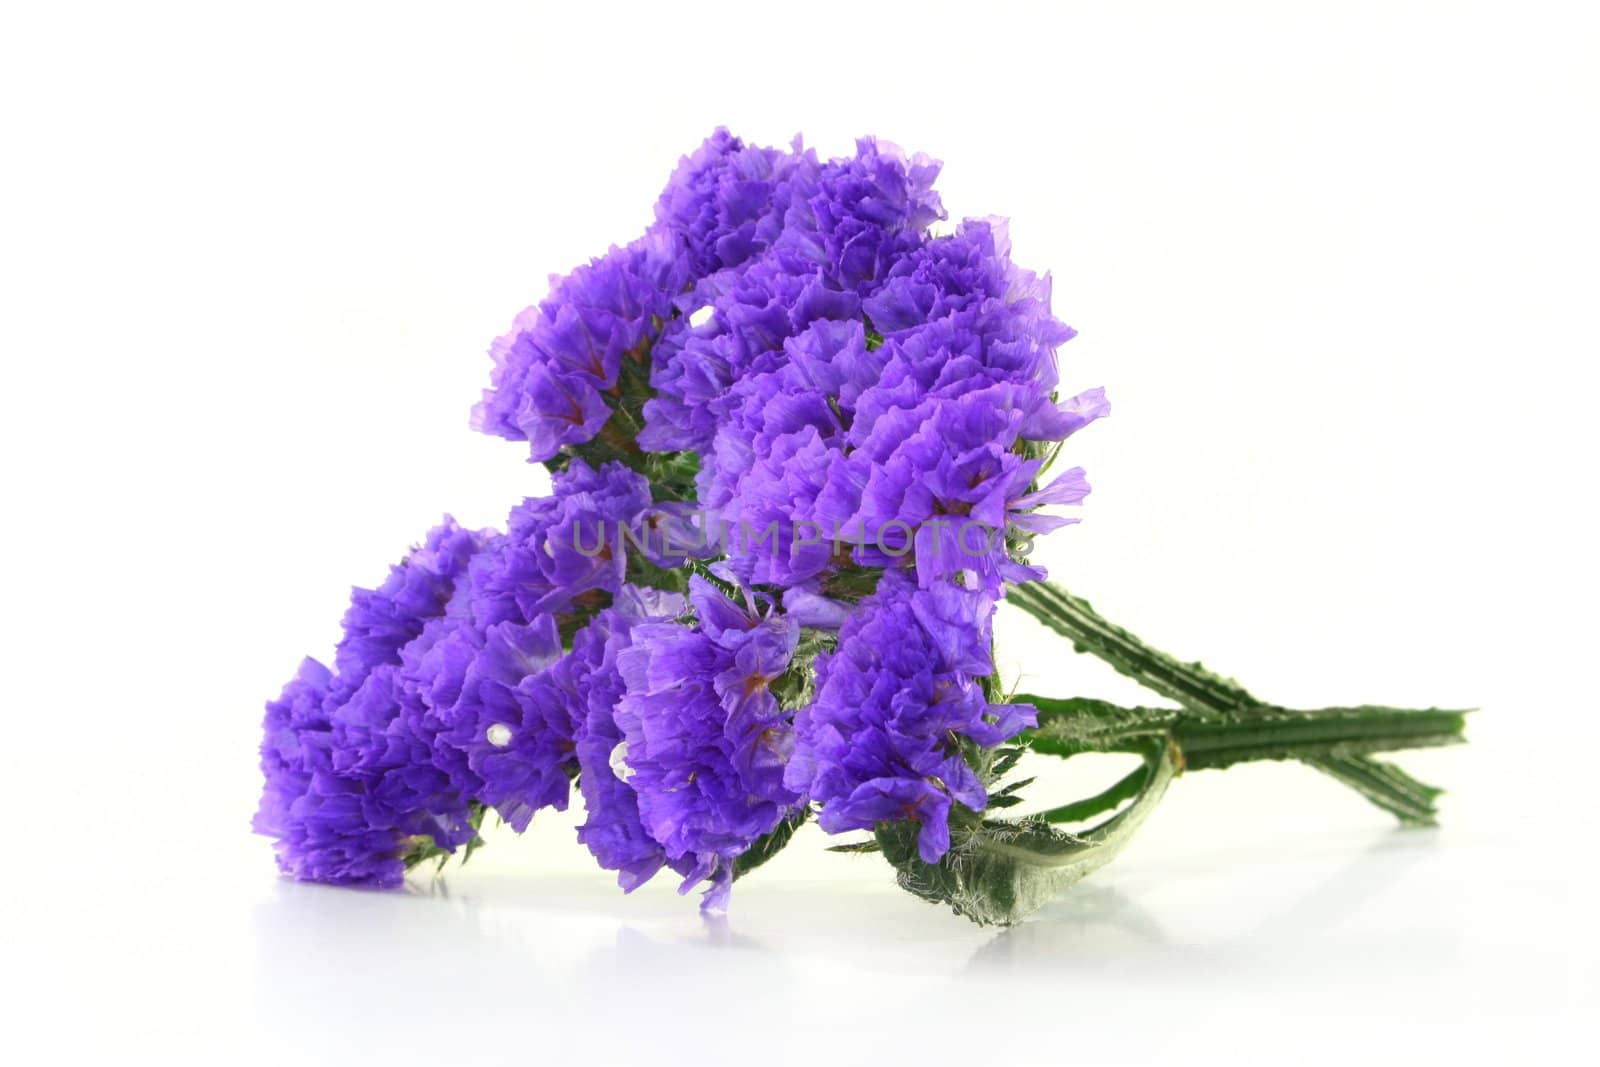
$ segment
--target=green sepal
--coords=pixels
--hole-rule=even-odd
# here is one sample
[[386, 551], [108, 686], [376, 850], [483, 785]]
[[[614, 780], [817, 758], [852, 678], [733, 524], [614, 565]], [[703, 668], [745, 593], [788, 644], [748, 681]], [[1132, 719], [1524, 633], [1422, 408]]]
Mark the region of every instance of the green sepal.
[[1012, 795], [1036, 781], [1034, 776], [1014, 781], [1000, 789], [989, 794], [991, 805], [996, 797]]
[[814, 698], [816, 681], [815, 661], [818, 656], [832, 651], [837, 646], [837, 633], [810, 628], [801, 628], [795, 651], [785, 672], [771, 683], [771, 691], [781, 709], [791, 713], [810, 704]]
[[[1002, 777], [1015, 767], [1027, 749], [1026, 744], [1010, 743], [997, 749], [989, 770], [991, 781]], [[1025, 782], [1013, 784], [1004, 791], [1009, 792], [1033, 780], [1029, 778]]]

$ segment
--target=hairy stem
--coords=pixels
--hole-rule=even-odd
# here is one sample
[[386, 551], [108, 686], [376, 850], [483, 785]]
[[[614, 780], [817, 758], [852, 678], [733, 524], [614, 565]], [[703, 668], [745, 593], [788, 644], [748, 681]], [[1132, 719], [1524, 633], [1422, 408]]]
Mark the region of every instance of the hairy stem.
[[1023, 694], [1015, 699], [1038, 709], [1038, 725], [1022, 736], [1036, 751], [1065, 757], [1089, 751], [1146, 753], [1153, 744], [1167, 739], [1177, 747], [1186, 770], [1221, 768], [1244, 761], [1329, 759], [1343, 761], [1358, 755], [1459, 743], [1466, 712], [1434, 709], [1414, 710], [1370, 706], [1329, 708], [1306, 711], [1262, 706], [1251, 717], [1163, 708], [1125, 708], [1086, 698], [1057, 699]]
[[1071, 641], [1078, 652], [1093, 654], [1152, 691], [1179, 704], [1189, 714], [1164, 723], [1174, 713], [1167, 709], [1145, 709], [1148, 720], [1139, 725], [1147, 738], [1152, 731], [1170, 730], [1189, 768], [1218, 767], [1249, 759], [1296, 759], [1330, 775], [1406, 823], [1432, 823], [1439, 790], [1416, 781], [1398, 769], [1371, 758], [1373, 752], [1451, 743], [1461, 740], [1462, 713], [1454, 711], [1407, 711], [1389, 708], [1326, 709], [1321, 712], [1297, 712], [1263, 703], [1234, 681], [1213, 673], [1197, 662], [1185, 662], [1152, 648], [1128, 631], [1105, 620], [1087, 602], [1045, 581], [1010, 587], [1008, 600]]

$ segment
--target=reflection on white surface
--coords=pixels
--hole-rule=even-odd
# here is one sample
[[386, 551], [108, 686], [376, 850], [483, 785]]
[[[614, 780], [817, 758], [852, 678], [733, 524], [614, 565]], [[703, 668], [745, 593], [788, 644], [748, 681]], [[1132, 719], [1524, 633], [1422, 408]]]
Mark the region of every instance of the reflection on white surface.
[[[466, 1058], [525, 1054], [542, 1062], [815, 1062], [825, 1049], [878, 1057], [986, 1055], [1001, 1040], [1039, 1056], [1066, 1043], [1075, 1059], [1101, 1063], [1135, 1045], [1146, 1055], [1222, 1061], [1257, 1055], [1331, 1062], [1357, 1053], [1372, 1034], [1392, 1050], [1542, 1048], [1594, 995], [1595, 928], [1582, 888], [1512, 864], [1506, 847], [1517, 821], [1493, 810], [1507, 783], [1479, 762], [1438, 831], [1397, 831], [1306, 771], [1185, 778], [1126, 855], [1024, 924], [1008, 930], [980, 929], [898, 891], [877, 858], [827, 855], [815, 830], [736, 890], [731, 915], [708, 920], [664, 882], [624, 897], [568, 841], [569, 824], [547, 822], [522, 839], [499, 833], [469, 866], [386, 893], [287, 883], [273, 876], [263, 843], [237, 834], [209, 854], [182, 847], [135, 861], [130, 844], [85, 840], [75, 854], [126, 858], [13, 884], [1, 921], [31, 1027], [23, 1047], [61, 1054], [86, 1041], [187, 1057], [322, 1063], [392, 1054]], [[1577, 823], [1529, 825], [1537, 847], [1577, 841]], [[1254, 791], [1270, 788], [1285, 809], [1281, 822], [1250, 807]]]

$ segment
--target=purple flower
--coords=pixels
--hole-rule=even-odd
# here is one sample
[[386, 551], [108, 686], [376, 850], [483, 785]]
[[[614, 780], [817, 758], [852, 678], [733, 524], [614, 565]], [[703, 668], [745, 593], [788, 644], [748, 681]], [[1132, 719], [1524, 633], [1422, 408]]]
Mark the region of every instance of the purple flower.
[[776, 614], [760, 615], [753, 603], [741, 609], [698, 575], [691, 583], [691, 600], [705, 625], [693, 628], [668, 621], [633, 626], [629, 646], [618, 653], [617, 667], [625, 687], [616, 708], [628, 784], [636, 794], [641, 823], [670, 859], [690, 862], [687, 885], [707, 876], [713, 880], [714, 900], [731, 878], [731, 861], [777, 824], [800, 797], [783, 785], [783, 770], [793, 743], [789, 725], [770, 687], [786, 670], [795, 648], [799, 628]]
[[507, 620], [481, 630], [471, 623], [442, 619], [404, 651], [403, 700], [419, 734], [429, 739], [431, 762], [446, 773], [457, 790], [494, 809], [517, 830], [525, 829], [535, 811], [545, 807], [566, 808], [570, 770], [576, 766], [573, 754], [573, 725], [568, 704], [548, 698], [550, 667], [562, 653], [554, 618], [545, 614], [526, 625]]
[[557, 619], [584, 615], [623, 590], [627, 543], [622, 535], [650, 505], [649, 485], [642, 476], [615, 462], [596, 470], [576, 459], [553, 479], [553, 496], [527, 500], [511, 512], [507, 534], [492, 540], [472, 563], [464, 611], [436, 624], [405, 651], [405, 694], [421, 732], [430, 738], [433, 763], [446, 771], [459, 792], [497, 810], [516, 830], [524, 830], [539, 808], [566, 808], [571, 776], [578, 770], [577, 737], [584, 719], [582, 681], [570, 657], [563, 657]]
[[695, 503], [687, 501], [666, 501], [648, 508], [635, 516], [630, 531], [618, 537], [636, 549], [655, 566], [665, 569], [674, 569], [683, 565], [690, 559], [705, 559], [714, 556], [718, 550], [708, 526], [706, 513]]
[[255, 831], [275, 838], [280, 869], [299, 880], [392, 887], [404, 874], [403, 856], [412, 838], [425, 835], [441, 848], [452, 849], [473, 838], [468, 802], [429, 761], [426, 741], [414, 733], [399, 704], [394, 664], [375, 667], [353, 691], [344, 688], [327, 669], [309, 658], [279, 699], [267, 707], [261, 760], [266, 786], [253, 824]]
[[475, 563], [471, 572], [473, 614], [482, 626], [508, 619], [528, 623], [545, 614], [560, 614], [582, 604], [594, 606], [596, 594], [613, 594], [621, 587], [626, 567], [626, 544], [618, 530], [631, 528], [637, 518], [651, 506], [650, 486], [643, 476], [618, 463], [609, 463], [597, 470], [577, 459], [553, 478], [553, 496], [527, 499], [510, 513], [507, 534]]
[[604, 869], [618, 871], [618, 885], [631, 892], [668, 864], [681, 874], [689, 874], [693, 862], [685, 859], [670, 861], [662, 845], [648, 831], [641, 820], [637, 794], [626, 779], [622, 730], [616, 720], [617, 708], [626, 688], [618, 669], [618, 656], [628, 647], [634, 623], [647, 619], [657, 621], [678, 613], [682, 605], [670, 603], [647, 604], [636, 601], [603, 612], [575, 637], [572, 650], [562, 662], [582, 699], [575, 704], [576, 748], [586, 819], [576, 834]]
[[846, 484], [861, 487], [859, 507], [851, 520], [870, 542], [856, 552], [859, 561], [884, 567], [914, 552], [918, 578], [924, 586], [967, 572], [975, 573], [991, 591], [998, 593], [1005, 580], [1024, 580], [1032, 574], [1009, 558], [1006, 546], [1007, 527], [1025, 510], [1045, 504], [1078, 503], [1090, 490], [1079, 468], [1065, 473], [1044, 493], [1029, 492], [1044, 461], [1026, 458], [1016, 450], [1025, 413], [1017, 396], [1027, 388], [1003, 383], [948, 398], [933, 397], [912, 408], [896, 408], [884, 414], [850, 455]]
[[782, 230], [784, 214], [798, 186], [801, 191], [814, 181], [818, 165], [813, 154], [801, 150], [797, 139], [793, 152], [747, 145], [720, 127], [697, 151], [681, 160], [656, 205], [656, 221], [682, 242], [690, 269], [697, 278], [740, 266], [769, 247]]
[[485, 542], [488, 534], [463, 530], [448, 516], [399, 564], [391, 568], [387, 579], [377, 590], [354, 589], [343, 621], [344, 635], [336, 651], [335, 664], [341, 678], [353, 688], [375, 666], [396, 661], [400, 649], [420, 633], [426, 620], [443, 613], [471, 560]]
[[874, 361], [866, 349], [861, 323], [819, 320], [784, 345], [787, 361], [768, 372], [746, 376], [730, 389], [731, 410], [719, 425], [712, 449], [702, 466], [699, 484], [701, 506], [718, 510], [723, 520], [741, 535], [727, 546], [737, 572], [749, 582], [790, 586], [819, 574], [834, 561], [840, 523], [830, 522], [838, 508], [824, 498], [836, 466], [842, 463], [851, 383], [872, 379]]
[[365, 823], [371, 827], [393, 826], [406, 837], [427, 836], [441, 848], [452, 850], [473, 839], [476, 830], [468, 823], [470, 797], [459, 790], [449, 775], [434, 764], [432, 739], [416, 718], [407, 714], [402, 697], [403, 683], [398, 664], [386, 664], [372, 671], [344, 701], [330, 700], [333, 769], [341, 778], [358, 785]]
[[705, 323], [692, 327], [693, 315], [665, 337], [654, 355], [651, 383], [657, 395], [644, 405], [646, 424], [639, 436], [639, 446], [649, 451], [708, 450], [720, 423], [738, 400], [727, 395], [734, 383], [784, 364], [783, 343], [819, 320], [846, 321], [860, 316], [860, 301], [855, 293], [836, 289], [817, 264], [804, 261], [792, 253], [775, 250], [749, 266], [713, 296]]
[[549, 298], [519, 315], [511, 331], [497, 340], [490, 349], [494, 365], [490, 387], [474, 412], [474, 426], [486, 433], [529, 442], [532, 460], [547, 460], [563, 447], [595, 437], [610, 415], [603, 393], [616, 385], [623, 360], [647, 361], [649, 346], [672, 313], [672, 300], [691, 280], [672, 234], [658, 227], [626, 247], [616, 248], [563, 278], [554, 279]]
[[920, 823], [919, 852], [926, 862], [936, 862], [949, 847], [949, 817], [953, 800], [977, 811], [987, 806], [987, 791], [954, 742], [960, 736], [985, 746], [997, 745], [1034, 721], [1031, 707], [988, 704], [978, 679], [993, 672], [988, 655], [989, 623], [994, 601], [986, 594], [945, 583], [921, 590], [901, 571], [890, 570], [841, 631], [836, 652], [818, 658], [817, 699], [795, 716], [796, 743], [784, 782], [820, 805], [819, 824], [829, 833], [871, 828], [880, 821], [913, 820]]
[[326, 706], [334, 674], [315, 660], [307, 659], [278, 699], [267, 704], [261, 755], [265, 789], [252, 825], [257, 832], [274, 838], [280, 869], [297, 879], [341, 884], [388, 885], [397, 884], [403, 874], [400, 835], [394, 826], [372, 826], [366, 819], [358, 787], [332, 770], [332, 725]]
[[[820, 304], [803, 293], [827, 292], [833, 282], [814, 245], [809, 263], [793, 242], [781, 243], [728, 290], [706, 325], [666, 350], [656, 374], [661, 395], [647, 407], [646, 447], [685, 447], [700, 451], [699, 504], [735, 535], [726, 544], [735, 573], [747, 582], [788, 586], [821, 576], [848, 555], [857, 563], [886, 567], [913, 553], [924, 585], [970, 571], [990, 590], [1043, 573], [1010, 560], [1007, 535], [1040, 532], [1071, 520], [1032, 514], [1040, 506], [1080, 502], [1088, 488], [1081, 471], [1071, 471], [1041, 491], [1033, 490], [1043, 462], [1025, 455], [1024, 442], [1058, 441], [1109, 410], [1099, 389], [1056, 404], [1054, 347], [1074, 334], [1049, 314], [1049, 281], [1013, 266], [1003, 223], [966, 221], [953, 236], [908, 243], [860, 307], [885, 339], [873, 348], [853, 304]], [[866, 144], [854, 168], [829, 165], [841, 188], [864, 188], [840, 175], [889, 174]], [[900, 217], [874, 208], [872, 218]]]
[[[738, 276], [700, 288], [712, 315], [704, 325], [691, 327], [686, 320], [667, 336], [656, 353], [651, 382], [657, 394], [645, 407], [646, 425], [638, 443], [651, 451], [706, 450], [727, 410], [719, 403], [733, 383], [783, 364], [782, 343], [818, 320], [851, 320], [860, 316], [860, 297], [887, 274], [895, 257], [918, 246], [927, 223], [944, 216], [931, 185], [939, 166], [921, 156], [905, 161], [894, 148], [866, 138], [858, 143], [857, 155], [817, 167], [810, 155], [795, 156], [794, 169], [773, 185], [767, 202], [782, 210], [783, 229], [760, 258], [741, 256]], [[705, 190], [691, 196], [683, 190], [699, 187], [708, 173], [719, 172], [727, 188], [744, 187], [711, 164], [736, 158], [725, 143], [703, 149], [705, 161], [680, 173], [697, 176], [695, 181], [675, 182], [668, 192], [700, 207], [670, 213], [667, 218], [706, 217], [711, 211]]]
[[841, 289], [865, 293], [876, 287], [896, 260], [919, 245], [927, 225], [946, 216], [937, 194], [931, 189], [941, 165], [921, 154], [905, 159], [894, 145], [871, 138], [858, 139], [855, 157], [832, 160], [821, 169], [812, 195], [790, 206], [779, 245], [822, 267], [827, 277]]
[[403, 874], [402, 855], [410, 838], [426, 836], [446, 850], [470, 840], [469, 801], [450, 778], [431, 763], [429, 740], [403, 710], [398, 667], [403, 649], [448, 611], [472, 559], [488, 535], [463, 530], [447, 517], [391, 573], [377, 590], [354, 589], [336, 656], [336, 673], [308, 659], [278, 700], [267, 705], [261, 754], [266, 786], [254, 824], [257, 831], [276, 838], [280, 868], [297, 878], [351, 884], [393, 885]]

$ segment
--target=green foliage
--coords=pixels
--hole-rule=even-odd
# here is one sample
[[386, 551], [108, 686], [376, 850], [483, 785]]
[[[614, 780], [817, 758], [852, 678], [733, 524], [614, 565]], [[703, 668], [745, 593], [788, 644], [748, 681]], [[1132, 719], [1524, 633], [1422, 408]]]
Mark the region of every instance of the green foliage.
[[818, 655], [832, 651], [837, 644], [837, 634], [806, 628], [801, 631], [796, 651], [783, 675], [773, 682], [771, 689], [781, 708], [792, 713], [812, 702], [816, 682], [815, 661]]
[[734, 860], [733, 875], [735, 882], [768, 861], [789, 844], [795, 833], [809, 819], [809, 809], [800, 808], [771, 831], [756, 840], [748, 850]]

